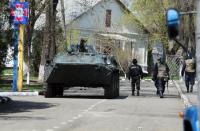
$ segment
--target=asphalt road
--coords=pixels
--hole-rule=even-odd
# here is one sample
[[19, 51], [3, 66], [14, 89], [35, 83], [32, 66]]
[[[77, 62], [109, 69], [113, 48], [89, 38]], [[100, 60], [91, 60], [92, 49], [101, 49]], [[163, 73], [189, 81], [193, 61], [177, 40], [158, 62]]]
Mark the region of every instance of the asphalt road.
[[127, 81], [121, 81], [120, 92], [120, 97], [113, 99], [104, 99], [103, 95], [103, 91], [101, 88], [95, 89], [77, 87], [65, 91], [65, 96], [61, 98], [45, 98], [42, 96], [15, 96], [11, 97], [12, 101], [8, 103], [0, 105], [0, 130], [3, 131], [173, 131], [182, 131], [182, 120], [178, 117], [178, 113], [183, 110], [184, 106], [173, 83], [169, 83], [169, 88], [166, 92], [164, 98], [160, 99], [155, 93], [155, 88], [151, 81], [143, 81], [141, 85], [141, 96], [131, 96], [131, 92], [130, 83]]

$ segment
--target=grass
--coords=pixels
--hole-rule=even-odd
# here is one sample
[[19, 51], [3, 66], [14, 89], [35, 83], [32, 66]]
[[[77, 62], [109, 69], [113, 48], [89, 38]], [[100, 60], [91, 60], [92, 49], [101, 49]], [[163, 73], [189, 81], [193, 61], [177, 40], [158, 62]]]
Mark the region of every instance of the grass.
[[9, 74], [13, 74], [13, 69], [9, 68], [6, 68], [2, 70], [2, 76], [9, 75]]
[[[34, 84], [32, 85], [23, 85], [22, 91], [26, 92], [27, 91], [33, 92], [36, 91], [42, 91], [43, 89], [43, 85], [41, 84]], [[7, 92], [13, 91], [12, 90], [12, 84], [11, 83], [9, 84], [0, 84], [0, 91]]]
[[[0, 92], [3, 91], [3, 92], [12, 91], [12, 84], [13, 80], [12, 82], [13, 77], [12, 75], [13, 69], [11, 68], [7, 68], [9, 69], [4, 69], [3, 68], [2, 73], [0, 77]], [[30, 79], [30, 85], [25, 84], [26, 82], [26, 76], [23, 78], [24, 82], [23, 86], [22, 91], [42, 91], [43, 89], [43, 84], [37, 82], [37, 77], [35, 76], [31, 76]]]

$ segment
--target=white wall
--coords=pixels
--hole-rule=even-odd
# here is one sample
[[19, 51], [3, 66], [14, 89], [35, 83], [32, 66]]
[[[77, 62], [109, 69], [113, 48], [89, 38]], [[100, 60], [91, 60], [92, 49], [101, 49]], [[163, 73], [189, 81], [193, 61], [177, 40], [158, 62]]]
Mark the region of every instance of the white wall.
[[[72, 22], [70, 26], [67, 27], [68, 31], [71, 29], [80, 31], [79, 38], [87, 36], [90, 37], [90, 41], [94, 41], [94, 37], [93, 35], [98, 32], [102, 32], [106, 33], [107, 32], [111, 33], [128, 34], [130, 34], [126, 36], [132, 39], [136, 39], [136, 42], [133, 42], [133, 46], [132, 54], [138, 59], [138, 63], [145, 67], [147, 67], [147, 40], [147, 35], [141, 36], [142, 32], [140, 32], [137, 26], [132, 23], [132, 25], [128, 25], [124, 23], [120, 20], [124, 17], [125, 13], [124, 7], [120, 5], [118, 1], [116, 0], [110, 0], [106, 2], [104, 1], [103, 1], [98, 4], [94, 8], [90, 10], [86, 13], [77, 18], [76, 20]], [[111, 27], [108, 28], [105, 26], [106, 12], [107, 9], [112, 10], [111, 17]], [[122, 42], [130, 45], [130, 42], [126, 41]], [[127, 45], [123, 46], [121, 44], [121, 47], [129, 47]]]
[[[138, 30], [133, 25], [132, 27], [124, 25], [120, 19], [124, 16], [124, 10], [122, 6], [120, 6], [119, 2], [118, 2], [115, 0], [110, 0], [106, 2], [104, 1], [103, 1], [96, 5], [93, 9], [82, 15], [76, 20], [72, 23], [72, 28], [76, 28], [80, 29], [85, 28], [93, 30], [104, 31], [112, 32], [129, 33], [138, 33]], [[111, 23], [112, 23], [110, 28], [106, 28], [105, 26], [106, 10], [108, 9], [112, 10], [111, 17]]]

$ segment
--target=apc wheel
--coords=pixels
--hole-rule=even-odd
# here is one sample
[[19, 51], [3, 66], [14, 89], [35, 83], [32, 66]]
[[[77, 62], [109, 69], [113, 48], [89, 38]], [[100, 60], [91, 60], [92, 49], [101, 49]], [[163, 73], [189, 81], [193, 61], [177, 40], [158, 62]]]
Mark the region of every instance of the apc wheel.
[[52, 85], [53, 84], [47, 84], [46, 86], [45, 93], [44, 94], [45, 98], [50, 98], [55, 96], [55, 90]]
[[117, 93], [116, 82], [117, 84], [116, 80], [117, 76], [116, 78], [115, 74], [113, 74], [111, 80], [110, 85], [104, 88], [104, 95], [107, 99], [111, 99], [116, 97], [117, 95]]
[[109, 87], [105, 87], [104, 92], [104, 94], [105, 98], [110, 99], [114, 98], [114, 91], [111, 86], [107, 86]]
[[63, 95], [64, 90], [63, 89], [65, 88], [61, 87], [57, 87], [59, 88], [56, 88], [56, 95], [60, 97], [64, 96]]
[[114, 85], [114, 96], [115, 98], [119, 96], [119, 77], [118, 73], [116, 73], [112, 76], [114, 77], [113, 81]]
[[120, 86], [118, 85], [120, 85], [119, 80], [119, 74], [117, 74], [116, 77], [116, 82], [115, 80], [116, 88], [115, 86], [116, 93], [116, 97], [120, 97], [119, 96], [120, 92], [119, 94], [120, 90]]

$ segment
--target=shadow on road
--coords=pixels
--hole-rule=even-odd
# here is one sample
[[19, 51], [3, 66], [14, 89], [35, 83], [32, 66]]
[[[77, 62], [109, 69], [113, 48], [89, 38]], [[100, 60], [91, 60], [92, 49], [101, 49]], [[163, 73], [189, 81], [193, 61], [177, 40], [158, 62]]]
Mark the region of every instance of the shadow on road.
[[[142, 97], [147, 98], [147, 97], [151, 98], [156, 97], [154, 98], [158, 97], [159, 99], [159, 94], [158, 96], [155, 92], [149, 91], [145, 91], [147, 92], [141, 92], [139, 97]], [[181, 96], [178, 95], [166, 93], [164, 93], [164, 98], [178, 98]]]
[[[65, 95], [61, 98], [74, 98], [80, 99], [78, 98], [85, 99], [104, 99], [104, 96], [90, 95], [91, 96], [83, 95]], [[60, 98], [62, 97], [58, 97]]]
[[[71, 98], [84, 99], [107, 99], [103, 96], [97, 95], [65, 95], [62, 97], [57, 97], [60, 98]], [[114, 98], [111, 100], [118, 99], [125, 99], [129, 96], [127, 95], [122, 95], [116, 98]]]
[[31, 110], [38, 109], [43, 109], [50, 108], [58, 105], [54, 104], [52, 104], [43, 102], [39, 102], [23, 101], [10, 101], [9, 103], [0, 105], [0, 117], [1, 119], [2, 115], [4, 115], [12, 113], [27, 112], [31, 112]]

